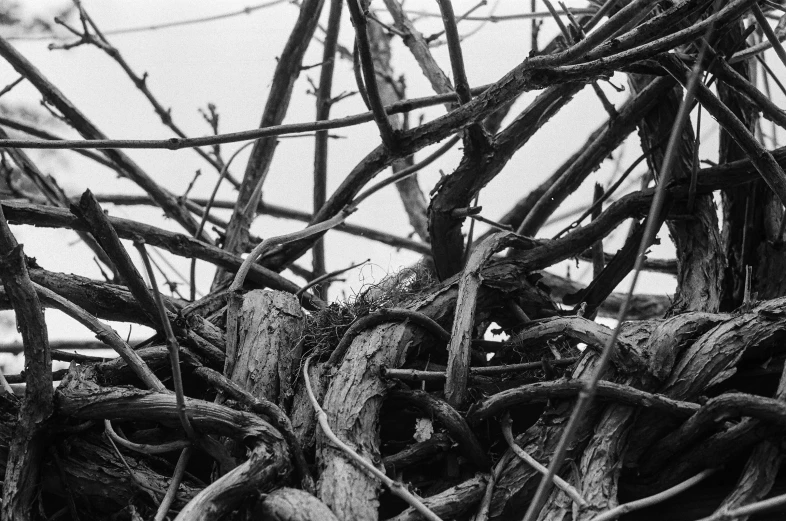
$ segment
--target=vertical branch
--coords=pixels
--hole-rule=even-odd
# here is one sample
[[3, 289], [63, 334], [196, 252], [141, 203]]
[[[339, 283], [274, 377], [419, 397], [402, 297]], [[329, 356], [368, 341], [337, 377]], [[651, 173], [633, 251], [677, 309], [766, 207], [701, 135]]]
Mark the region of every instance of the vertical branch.
[[[536, 55], [539, 51], [539, 42], [538, 44], [540, 26], [541, 22], [537, 18], [533, 17], [531, 21], [531, 43], [530, 41], [531, 50], [530, 51], [531, 55]], [[536, 12], [536, 0], [530, 0], [530, 9], [533, 14]]]
[[28, 273], [22, 246], [17, 243], [0, 208], [0, 276], [15, 311], [17, 326], [21, 332], [24, 346], [26, 390], [14, 436], [9, 449], [2, 493], [2, 519], [32, 519], [32, 506], [37, 490], [41, 459], [45, 451], [44, 424], [53, 412], [52, 367], [47, 328], [42, 307]]
[[470, 102], [472, 96], [466, 74], [460, 40], [452, 4], [450, 0], [438, 0], [444, 26], [455, 84], [455, 89], [460, 103], [463, 104]]
[[348, 5], [352, 21], [356, 34], [356, 43], [365, 85], [369, 106], [374, 116], [375, 121], [379, 129], [383, 144], [390, 150], [396, 149], [394, 131], [388, 118], [381, 100], [376, 77], [376, 73], [370, 47], [366, 16], [358, 0], [348, 0]]
[[[391, 48], [389, 38], [381, 25], [374, 23], [368, 26], [368, 33], [370, 46], [375, 69], [382, 80], [378, 85], [381, 101], [386, 105], [392, 104], [405, 98], [405, 86], [403, 81], [397, 81], [395, 72], [391, 65]], [[416, 233], [424, 242], [428, 242], [427, 203], [416, 177], [410, 177], [397, 182], [396, 186], [408, 217], [409, 221]], [[393, 175], [385, 181], [395, 178], [412, 167], [413, 161], [413, 155], [402, 159], [396, 159], [392, 164]], [[394, 130], [405, 130], [406, 119], [401, 115], [392, 115], [388, 118]], [[437, 67], [438, 72], [429, 66], [430, 75], [435, 77], [436, 85], [442, 85], [439, 81], [439, 76], [441, 72], [435, 62], [432, 65]], [[395, 8], [402, 9], [396, 0], [389, 0], [400, 17], [393, 20], [400, 19], [404, 24], [406, 16], [403, 12], [398, 13]], [[427, 57], [431, 57], [426, 46]], [[426, 55], [420, 56], [427, 61]], [[447, 92], [453, 92], [448, 86]]]
[[475, 318], [477, 298], [481, 283], [480, 271], [485, 263], [494, 253], [516, 241], [519, 237], [510, 232], [499, 232], [490, 236], [485, 240], [472, 252], [460, 277], [457, 301], [450, 341], [448, 347], [448, 359], [446, 373], [445, 398], [448, 403], [455, 408], [462, 407], [467, 397], [467, 388], [471, 350], [471, 345]]
[[[207, 221], [210, 217], [210, 213], [219, 188], [223, 180], [228, 174], [228, 168], [240, 152], [255, 142], [248, 142], [237, 149], [223, 166], [220, 171], [218, 180], [217, 180], [213, 190], [202, 211], [202, 216], [197, 231], [194, 236], [197, 238], [201, 235]], [[192, 258], [190, 268], [190, 300], [194, 301], [196, 297], [196, 258]]]
[[[300, 14], [278, 60], [271, 87], [260, 124], [260, 128], [278, 125], [282, 122], [287, 112], [295, 82], [300, 74], [303, 58], [317, 26], [324, 0], [304, 0], [300, 8]], [[245, 251], [248, 241], [248, 231], [261, 197], [262, 188], [271, 164], [278, 141], [276, 137], [268, 137], [257, 140], [252, 150], [241, 185], [235, 207], [227, 229], [223, 249], [234, 254], [240, 254]], [[232, 278], [224, 271], [219, 269], [213, 283], [213, 289]]]
[[157, 287], [157, 283], [155, 277], [150, 261], [143, 243], [135, 242], [134, 244], [142, 258], [148, 275], [160, 321], [163, 327], [167, 341], [167, 346], [169, 352], [173, 384], [176, 396], [178, 411], [178, 416], [182, 426], [187, 436], [191, 440], [196, 440], [196, 435], [187, 415], [185, 401], [179, 358], [179, 347], [166, 311], [162, 297]]
[[[603, 242], [602, 239], [597, 241], [593, 244], [592, 251], [593, 279], [597, 279], [605, 266], [604, 257]], [[602, 207], [599, 203], [604, 195], [604, 191], [601, 185], [596, 183], [595, 185], [593, 201], [593, 209], [591, 213], [592, 219], [593, 220], [597, 219], [601, 213]]]
[[[332, 103], [331, 94], [338, 36], [339, 35], [343, 0], [331, 0], [328, 24], [325, 37], [321, 71], [318, 89], [316, 93], [316, 121], [328, 120]], [[315, 142], [313, 201], [313, 208], [314, 214], [323, 206], [326, 200], [327, 183], [328, 131], [317, 131]], [[316, 242], [312, 250], [313, 258], [313, 272], [315, 277], [323, 276], [326, 272], [324, 237]], [[329, 284], [326, 282], [318, 287], [316, 293], [321, 298], [325, 298]]]

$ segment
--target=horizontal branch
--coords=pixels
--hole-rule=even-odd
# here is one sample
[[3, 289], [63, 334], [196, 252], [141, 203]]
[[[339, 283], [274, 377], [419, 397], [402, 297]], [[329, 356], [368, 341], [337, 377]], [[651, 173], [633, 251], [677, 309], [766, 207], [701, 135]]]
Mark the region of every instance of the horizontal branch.
[[[383, 367], [380, 372], [383, 377], [416, 382], [424, 381], [435, 382], [444, 382], [446, 378], [446, 371], [433, 371], [410, 369], [400, 369]], [[470, 367], [469, 372], [470, 378], [473, 376], [492, 376], [519, 373], [523, 371], [538, 370], [544, 368], [544, 362], [530, 362], [526, 363], [484, 367]], [[566, 358], [557, 360], [548, 360], [546, 363], [552, 366], [568, 366], [576, 362], [578, 358]]]
[[[144, 243], [161, 248], [179, 256], [199, 259], [232, 271], [239, 269], [244, 260], [239, 256], [230, 254], [214, 246], [206, 244], [191, 237], [126, 219], [111, 217], [109, 219], [120, 238]], [[2, 208], [11, 224], [25, 224], [53, 228], [66, 228], [83, 231], [87, 231], [85, 224], [66, 210], [50, 207], [12, 202], [2, 202]], [[250, 270], [248, 277], [253, 282], [284, 291], [294, 293], [301, 289], [297, 285], [273, 271], [255, 264]], [[319, 308], [324, 306], [324, 302], [309, 294], [304, 294], [302, 298], [308, 307]]]
[[[237, 132], [194, 138], [172, 138], [161, 140], [127, 139], [59, 140], [28, 140], [18, 139], [0, 140], [0, 148], [70, 149], [162, 149], [175, 150], [255, 140], [259, 138], [343, 128], [374, 121], [373, 112], [367, 112], [341, 118], [321, 121], [278, 125]], [[386, 114], [394, 114], [408, 112], [413, 110], [455, 101], [456, 97], [454, 93], [449, 93], [402, 101], [384, 107]], [[479, 94], [485, 91], [490, 85], [484, 85], [470, 90], [474, 94]]]
[[786, 427], [786, 405], [781, 400], [741, 393], [727, 393], [711, 399], [677, 429], [662, 439], [649, 450], [643, 465], [646, 469], [648, 462], [657, 461], [667, 461], [678, 452], [687, 448], [719, 425], [724, 420], [740, 416], [748, 416], [771, 423], [781, 428]]
[[[501, 413], [510, 407], [526, 403], [544, 402], [554, 398], [575, 398], [583, 388], [584, 384], [581, 380], [566, 381], [542, 382], [522, 386], [501, 392], [475, 403], [467, 414], [468, 421], [472, 424], [476, 424]], [[639, 407], [652, 408], [683, 418], [690, 416], [698, 410], [700, 406], [694, 403], [676, 400], [660, 395], [647, 392], [628, 386], [606, 381], [598, 381], [597, 395], [599, 398]]]
[[[404, 237], [395, 236], [379, 230], [357, 225], [343, 223], [334, 230], [386, 244], [393, 247], [410, 250], [425, 255], [431, 255], [430, 245]], [[257, 208], [257, 213], [274, 217], [291, 219], [307, 223], [312, 221], [313, 215], [306, 212], [261, 201]], [[108, 195], [96, 195], [97, 201], [121, 205], [148, 205], [153, 204], [152, 199], [144, 195], [106, 194]], [[206, 199], [193, 198], [185, 200], [184, 204], [193, 211], [201, 211], [200, 206], [204, 207], [207, 203]], [[212, 208], [230, 209], [234, 208], [235, 202], [226, 200], [227, 201], [213, 201]], [[225, 228], [226, 222], [211, 215], [207, 220]]]

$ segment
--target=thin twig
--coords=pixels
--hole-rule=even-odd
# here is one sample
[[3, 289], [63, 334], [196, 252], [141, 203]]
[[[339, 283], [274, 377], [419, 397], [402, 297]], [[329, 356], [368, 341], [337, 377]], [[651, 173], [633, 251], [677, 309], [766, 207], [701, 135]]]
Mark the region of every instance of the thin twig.
[[[404, 381], [431, 381], [429, 382], [445, 381], [446, 375], [444, 371], [428, 371], [422, 370], [390, 368], [384, 367], [379, 371], [383, 377], [398, 379]], [[526, 363], [484, 367], [470, 367], [470, 376], [495, 376], [513, 373], [520, 373], [524, 371], [537, 370], [541, 369], [543, 366], [542, 362], [530, 362]], [[575, 363], [579, 359], [575, 358], [566, 358], [558, 360], [550, 360], [549, 363], [553, 366], [569, 366]]]
[[[490, 22], [494, 23], [508, 21], [527, 19], [540, 19], [552, 16], [547, 10], [541, 12], [530, 12], [507, 15], [473, 16], [462, 16], [461, 19], [467, 21]], [[442, 18], [440, 13], [429, 12], [417, 10], [407, 10], [409, 14], [424, 18]], [[573, 8], [569, 10], [575, 15], [592, 15], [598, 11], [593, 8]]]
[[294, 294], [297, 298], [310, 288], [327, 280], [332, 279], [339, 275], [370, 262], [371, 258], [362, 262], [349, 265], [351, 266], [323, 274], [311, 280]]
[[111, 437], [107, 436], [107, 439], [114, 449], [123, 466], [124, 466], [130, 477], [139, 490], [143, 491], [151, 498], [154, 503], [158, 503], [158, 498], [156, 494], [162, 492], [147, 485], [140, 481], [136, 474], [130, 466], [125, 458]]
[[[513, 231], [513, 227], [511, 225], [498, 223], [498, 222], [488, 219], [478, 214], [469, 214], [467, 217], [474, 220], [485, 223], [495, 229], [502, 231]], [[468, 241], [468, 244], [471, 244], [471, 241]]]
[[373, 185], [361, 193], [357, 195], [353, 201], [353, 205], [357, 206], [361, 202], [381, 189], [404, 179], [415, 174], [430, 164], [450, 150], [454, 145], [460, 141], [460, 137], [454, 136], [430, 155], [415, 164], [405, 168], [385, 179]]
[[[74, 1], [80, 13], [80, 18], [92, 27], [97, 36], [93, 36], [87, 29], [80, 36], [81, 40], [102, 50], [120, 66], [135, 86], [148, 100], [164, 125], [171, 129], [174, 134], [181, 138], [188, 137], [172, 119], [171, 109], [165, 109], [149, 88], [147, 82], [148, 74], [144, 73], [141, 77], [134, 71], [117, 48], [109, 42], [86, 11], [79, 0]], [[219, 161], [200, 148], [194, 148], [194, 151], [218, 171], [222, 171], [222, 166]], [[236, 189], [241, 184], [229, 174], [224, 173]], [[50, 44], [49, 49], [57, 48], [57, 46]]]
[[20, 76], [20, 77], [4, 87], [0, 91], [0, 97], [9, 92], [16, 86], [20, 84], [25, 79], [24, 76]]
[[155, 445], [134, 443], [124, 438], [115, 432], [111, 424], [110, 420], [104, 420], [105, 432], [109, 438], [128, 449], [137, 452], [144, 454], [161, 454], [180, 450], [190, 446], [191, 442], [187, 440], [178, 440], [166, 443]]
[[272, 0], [237, 10], [210, 16], [175, 21], [151, 25], [132, 27], [113, 29], [104, 31], [104, 35], [117, 35], [159, 30], [164, 29], [198, 24], [226, 19], [242, 15], [247, 15], [258, 10], [277, 5], [289, 1], [287, 0]]
[[[35, 137], [46, 140], [64, 140], [65, 138], [44, 130], [32, 126], [23, 122], [19, 121], [0, 115], [0, 125], [16, 130], [20, 131]], [[85, 149], [73, 148], [68, 150], [74, 152], [114, 171], [119, 172], [118, 167], [98, 153]]]
[[158, 288], [154, 273], [144, 244], [140, 242], [135, 242], [134, 245], [139, 252], [144, 262], [160, 320], [163, 325], [169, 352], [173, 383], [178, 407], [178, 415], [182, 426], [188, 438], [192, 441], [196, 439], [196, 434], [187, 415], [179, 357], [179, 345], [174, 333], [166, 311], [162, 297]]
[[461, 46], [461, 39], [459, 35], [454, 12], [451, 0], [437, 0], [438, 2], [445, 31], [450, 59], [455, 85], [456, 94], [461, 104], [465, 104], [469, 102], [472, 97], [467, 78]]
[[[517, 444], [512, 433], [512, 422], [509, 412], [506, 412], [501, 422], [501, 427], [503, 435], [508, 444], [509, 448], [521, 459], [540, 473], [544, 475], [548, 474], [548, 469], [537, 461]], [[560, 477], [555, 475], [553, 479], [554, 484], [563, 491], [576, 503], [580, 506], [586, 506], [587, 502], [575, 488]]]
[[558, 13], [549, 0], [542, 0], [544, 4], [547, 8], [552, 17], [555, 21], [560, 31], [565, 39], [567, 45], [571, 45], [572, 41], [571, 35], [562, 21]]
[[724, 521], [732, 519], [737, 519], [750, 516], [756, 514], [770, 511], [786, 505], [786, 494], [784, 494], [746, 505], [732, 510], [720, 511], [710, 516], [703, 518], [697, 521]]
[[376, 73], [370, 47], [366, 19], [358, 0], [348, 0], [347, 4], [353, 24], [355, 28], [358, 54], [361, 65], [368, 101], [384, 145], [390, 150], [394, 150], [396, 146], [395, 134], [381, 101], [376, 78]]
[[270, 248], [307, 238], [327, 231], [342, 223], [348, 215], [355, 211], [353, 207], [350, 207], [327, 220], [292, 233], [266, 239], [259, 243], [245, 258], [228, 289], [229, 299], [227, 311], [226, 354], [224, 375], [230, 378], [235, 362], [239, 323], [239, 314], [243, 299], [240, 293], [247, 275], [249, 271], [266, 248]]
[[101, 322], [88, 312], [45, 287], [33, 282], [36, 292], [42, 297], [44, 301], [75, 319], [96, 334], [97, 338], [113, 349], [125, 360], [129, 367], [150, 389], [160, 392], [169, 392], [166, 388], [134, 350], [110, 327]]
[[179, 486], [183, 478], [188, 463], [192, 453], [192, 447], [187, 447], [182, 450], [175, 468], [170, 484], [164, 497], [158, 509], [155, 517], [155, 521], [164, 521], [171, 505], [176, 497]]
[[352, 462], [366, 470], [385, 485], [391, 492], [406, 502], [427, 519], [434, 521], [442, 521], [440, 517], [427, 508], [417, 496], [412, 493], [402, 484], [391, 479], [381, 471], [363, 458], [334, 434], [329, 424], [327, 415], [318, 403], [311, 386], [309, 374], [309, 365], [312, 357], [308, 357], [304, 362], [303, 369], [304, 384], [310, 401], [315, 410], [319, 424], [327, 438], [339, 449], [345, 453]]
[[[327, 29], [323, 46], [323, 52], [319, 83], [315, 93], [316, 97], [316, 121], [328, 120], [333, 102], [331, 93], [332, 89], [334, 70], [343, 4], [343, 0], [331, 0]], [[328, 142], [328, 131], [317, 131], [314, 148], [314, 162], [312, 206], [315, 213], [325, 204], [327, 197]], [[324, 239], [317, 241], [312, 250], [313, 260], [312, 264], [314, 275], [318, 278], [326, 273], [325, 244]], [[323, 298], [327, 296], [328, 285], [323, 285], [317, 290], [317, 294]]]
[[[312, 122], [274, 125], [243, 131], [188, 139], [174, 138], [159, 140], [133, 139], [90, 139], [72, 140], [64, 139], [32, 140], [18, 139], [0, 140], [0, 147], [7, 148], [62, 149], [159, 149], [178, 150], [187, 148], [247, 141], [268, 137], [349, 127], [374, 120], [374, 115], [371, 111], [350, 116], [318, 122]], [[395, 114], [455, 101], [456, 97], [455, 93], [448, 93], [398, 102], [384, 107], [386, 114]], [[485, 85], [471, 89], [473, 95], [483, 94], [491, 85]]]
[[754, 2], [751, 7], [751, 10], [757, 22], [778, 56], [782, 63], [786, 66], [786, 51], [777, 36], [776, 36], [764, 14], [758, 4]]
[[[219, 177], [209, 198], [204, 206], [202, 218], [200, 222], [194, 237], [198, 239], [202, 234], [205, 224], [209, 217], [212, 206], [221, 183], [228, 173], [228, 168], [241, 151], [255, 143], [255, 141], [251, 141], [238, 148], [224, 165], [221, 169]], [[192, 258], [190, 269], [190, 300], [194, 301], [196, 297], [196, 258]]]
[[[591, 521], [610, 521], [627, 513], [661, 503], [681, 493], [699, 483], [717, 471], [719, 469], [708, 469], [672, 487], [657, 494], [617, 506], [591, 519]], [[736, 517], [729, 515], [729, 519]]]

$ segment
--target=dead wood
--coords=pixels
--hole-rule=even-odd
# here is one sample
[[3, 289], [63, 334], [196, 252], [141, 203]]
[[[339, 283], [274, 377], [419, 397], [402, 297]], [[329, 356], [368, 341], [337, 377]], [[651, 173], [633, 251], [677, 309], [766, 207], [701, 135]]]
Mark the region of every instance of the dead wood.
[[[449, 0], [428, 8], [397, 1], [332, 0], [326, 27], [319, 25], [324, 0], [297, 3], [267, 94], [259, 129], [221, 134], [215, 107], [205, 116], [213, 135], [189, 139], [78, 3], [80, 30], [60, 21], [78, 39], [61, 47], [95, 44], [117, 61], [179, 138], [110, 140], [12, 45], [0, 38], [0, 54], [84, 139], [63, 139], [18, 115], [0, 118], [0, 310], [14, 310], [23, 341], [0, 350], [24, 355], [25, 371], [0, 377], [0, 467], [3, 472], [3, 519], [144, 519], [168, 515], [179, 520], [274, 519], [519, 521], [585, 521], [615, 517], [621, 504], [649, 505], [628, 518], [697, 519], [758, 502], [782, 490], [786, 339], [785, 147], [779, 147], [782, 85], [762, 54], [786, 36], [781, 2], [614, 0], [548, 12], [543, 24], [559, 23], [560, 35], [541, 46], [536, 23], [525, 38], [499, 38], [500, 52], [521, 52], [521, 62], [493, 83], [472, 88], [470, 23], [504, 37], [503, 22], [544, 12], [496, 16], [484, 1], [463, 13]], [[174, 195], [123, 152], [124, 148], [175, 150], [192, 146], [219, 171], [227, 171], [219, 145], [254, 140], [239, 194], [216, 201]], [[324, 246], [334, 228], [423, 255], [423, 261], [341, 301], [331, 301], [325, 279], [312, 294], [279, 273], [286, 269], [310, 283], [327, 272]], [[576, 123], [583, 117], [571, 101], [588, 83], [606, 111], [577, 150], [568, 150], [541, 179], [506, 178], [510, 192], [528, 186], [511, 210], [478, 196], [566, 110]], [[73, 149], [139, 185], [145, 192], [69, 199], [55, 180], [40, 169], [22, 148]], [[313, 212], [261, 201], [280, 136], [315, 132]], [[27, 259], [12, 235], [18, 225], [74, 230], [111, 273], [104, 282], [55, 271], [52, 260]], [[217, 270], [210, 291], [197, 301], [195, 281], [188, 299], [158, 296], [156, 283], [149, 288], [123, 239], [206, 264]], [[395, 181], [416, 239], [343, 222], [370, 194]], [[328, 130], [373, 121], [380, 138], [348, 172], [333, 172]], [[43, 306], [64, 310], [122, 356], [106, 359], [71, 351], [89, 347], [48, 338]], [[284, 124], [289, 106], [302, 101], [297, 82], [315, 40], [322, 46], [315, 122]], [[155, 205], [186, 230], [187, 235], [105, 213], [98, 202]], [[350, 68], [370, 112], [330, 120], [331, 107], [350, 94], [332, 92]], [[620, 282], [644, 269], [677, 278], [677, 292], [623, 293]], [[260, 241], [248, 231], [258, 213], [309, 223], [305, 229]], [[429, 204], [413, 173], [431, 167], [461, 140], [461, 160], [431, 188]], [[105, 321], [147, 325], [156, 333], [143, 342], [127, 343]], [[667, 259], [642, 259], [664, 222], [676, 249]], [[407, 59], [438, 95], [408, 100]], [[576, 282], [559, 262], [593, 261], [592, 282]], [[564, 206], [589, 178], [605, 185], [577, 209]], [[701, 137], [717, 124], [720, 130], [718, 163], [700, 163], [710, 157]], [[607, 96], [609, 83], [624, 74], [632, 88], [626, 98]], [[612, 179], [593, 175], [611, 156], [619, 162]], [[632, 220], [620, 251], [609, 235]], [[197, 229], [194, 215], [215, 225], [216, 239]], [[546, 224], [569, 218], [553, 239], [543, 235]], [[433, 36], [423, 33], [424, 20], [434, 17], [443, 25]], [[696, 486], [676, 497], [660, 494], [686, 482]], [[595, 315], [621, 319], [613, 329], [595, 321]], [[234, 210], [228, 222], [210, 212], [214, 207]], [[643, 163], [648, 168], [638, 189], [623, 181], [640, 176]], [[314, 268], [292, 263], [311, 251]], [[345, 2], [354, 32], [342, 30]], [[442, 104], [442, 115], [412, 110]], [[390, 166], [394, 177], [369, 184]], [[70, 368], [53, 370], [52, 360], [69, 361]], [[487, 224], [507, 231], [474, 232]], [[573, 414], [577, 403], [588, 404], [585, 414]], [[414, 155], [433, 145], [425, 160]]]

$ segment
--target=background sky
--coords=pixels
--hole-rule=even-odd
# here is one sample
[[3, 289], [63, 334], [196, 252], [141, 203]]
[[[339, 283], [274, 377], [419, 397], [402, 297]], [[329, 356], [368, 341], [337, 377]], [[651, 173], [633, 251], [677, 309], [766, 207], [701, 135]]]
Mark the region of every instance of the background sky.
[[[248, 2], [83, 0], [84, 7], [137, 74], [148, 73], [148, 86], [189, 137], [212, 133], [199, 112], [212, 102], [219, 110], [221, 133], [258, 128], [277, 59], [299, 11], [290, 1], [239, 16], [193, 25], [119, 34], [112, 31], [222, 14], [256, 5]], [[48, 50], [51, 39], [32, 39], [17, 28], [3, 34], [110, 138], [166, 139], [173, 136], [118, 65], [96, 47], [82, 46], [67, 50]], [[608, 118], [593, 90], [585, 88], [521, 149], [504, 170], [479, 195], [484, 217], [498, 219], [582, 145], [589, 134]], [[528, 19], [496, 23], [465, 21], [460, 24], [468, 78], [472, 86], [494, 82], [528, 56], [531, 28]], [[345, 275], [346, 282], [331, 285], [330, 299], [348, 297], [389, 273], [416, 262], [420, 256], [332, 230], [326, 237], [328, 271], [371, 258], [370, 263]], [[310, 212], [313, 163], [313, 136], [281, 139], [264, 188], [264, 201]], [[68, 151], [28, 151], [29, 155], [73, 197], [89, 188], [96, 194], [143, 194], [140, 188], [103, 167]], [[89, 251], [71, 231], [16, 226], [12, 228], [27, 253], [47, 269], [102, 279]], [[162, 185], [178, 196], [184, 192], [198, 169], [202, 172], [191, 192], [192, 197], [209, 197], [218, 173], [193, 151], [129, 150], [128, 154]], [[332, 130], [329, 150], [328, 195], [336, 188], [352, 167], [380, 142], [373, 122], [355, 127]], [[390, 186], [365, 202], [347, 221], [407, 237], [412, 231], [395, 188]], [[607, 186], [617, 166], [624, 170], [641, 152], [635, 134], [563, 205], [563, 209], [590, 203], [594, 181]], [[314, 121], [315, 104], [308, 79], [318, 82], [319, 67], [304, 70], [297, 83], [285, 123]], [[434, 94], [399, 37], [393, 39], [393, 67], [406, 77], [408, 98]], [[38, 92], [25, 81], [0, 99], [0, 110], [22, 109], [45, 115]], [[111, 215], [138, 220], [176, 231], [183, 231], [156, 208], [105, 205]], [[93, 338], [85, 328], [55, 311], [46, 310], [51, 339]], [[458, 147], [418, 174], [426, 195], [443, 174], [451, 173], [462, 156]], [[303, 228], [304, 224], [260, 215], [251, 232], [265, 238]], [[475, 16], [523, 13], [530, 4], [521, 0], [499, 0], [477, 8]], [[672, 295], [676, 286], [673, 276], [646, 274], [639, 285], [640, 291]], [[69, 5], [59, 0], [25, 2], [20, 14], [49, 18]], [[333, 93], [356, 90], [350, 61], [337, 59]], [[331, 118], [366, 112], [359, 96], [352, 96], [333, 106]], [[704, 117], [702, 159], [715, 159], [715, 130], [709, 118]], [[590, 265], [566, 262], [552, 268], [557, 273], [588, 281]], [[629, 94], [624, 76], [615, 76], [611, 82], [626, 89], [620, 93], [606, 83], [600, 83], [608, 98], [618, 107]], [[201, 292], [208, 291], [214, 268], [204, 263], [197, 263], [198, 285]], [[420, 18], [416, 25], [426, 36], [441, 30], [440, 18]], [[652, 257], [673, 257], [673, 250], [664, 229], [660, 246], [653, 248]], [[321, 62], [322, 46], [314, 40], [303, 63], [313, 65]], [[352, 28], [345, 8], [340, 43], [351, 48]], [[408, 0], [404, 7], [438, 13], [436, 2]], [[0, 62], [0, 88], [19, 77], [7, 64]], [[411, 122], [445, 113], [442, 106], [412, 112]], [[623, 225], [604, 249], [613, 252], [620, 246], [629, 226]], [[446, 46], [432, 49], [436, 59], [451, 77]], [[538, 93], [524, 93], [505, 122], [516, 116]], [[0, 328], [0, 345], [21, 340], [14, 328]], [[541, 31], [541, 44], [548, 42], [557, 30], [553, 20], [547, 19]], [[241, 179], [249, 148], [239, 155], [230, 171]], [[455, 12], [460, 14], [477, 5], [477, 0], [454, 0]], [[164, 254], [184, 274], [188, 273], [188, 260]], [[226, 181], [219, 192], [219, 200], [234, 200], [234, 192]], [[544, 227], [539, 236], [550, 237], [569, 222]], [[64, 136], [79, 137], [64, 125], [58, 123], [52, 130]], [[143, 338], [149, 331], [135, 324], [130, 337]], [[222, 146], [226, 159], [243, 143]], [[113, 324], [122, 337], [130, 333], [128, 324]], [[568, 1], [570, 7], [586, 7], [586, 2]], [[311, 269], [309, 255], [297, 263]], [[418, 152], [416, 159], [425, 157], [434, 147]], [[781, 65], [771, 58], [769, 64], [782, 73]], [[321, 21], [324, 27], [329, 9], [326, 4]], [[230, 211], [213, 210], [227, 220]], [[488, 229], [479, 223], [476, 234]], [[377, 0], [371, 7], [385, 7]], [[283, 274], [302, 284], [289, 272]]]

